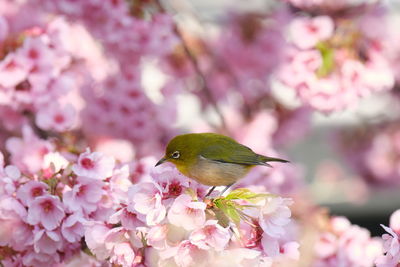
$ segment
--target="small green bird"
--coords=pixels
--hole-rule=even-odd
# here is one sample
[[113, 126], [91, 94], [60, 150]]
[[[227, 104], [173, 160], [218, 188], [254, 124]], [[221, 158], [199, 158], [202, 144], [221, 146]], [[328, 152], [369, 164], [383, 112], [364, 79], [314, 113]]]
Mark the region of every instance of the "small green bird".
[[232, 185], [247, 174], [251, 168], [257, 165], [272, 166], [266, 162], [274, 161], [281, 162], [289, 162], [283, 159], [264, 156], [256, 153], [249, 148], [237, 142], [233, 139], [223, 135], [212, 133], [197, 133], [180, 135], [175, 137], [168, 143], [164, 157], [159, 160], [155, 166], [157, 166], [167, 161], [173, 163], [182, 174], [195, 180], [203, 185], [213, 186], [207, 194], [207, 197], [213, 191], [216, 186], [226, 186], [222, 193], [223, 193]]

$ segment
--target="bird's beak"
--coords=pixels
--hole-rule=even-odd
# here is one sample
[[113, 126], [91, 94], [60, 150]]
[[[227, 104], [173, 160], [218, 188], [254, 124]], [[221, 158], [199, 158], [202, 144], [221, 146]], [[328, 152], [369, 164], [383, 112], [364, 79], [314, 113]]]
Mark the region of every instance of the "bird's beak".
[[159, 165], [160, 165], [166, 161], [167, 161], [167, 158], [164, 157], [162, 158], [156, 163], [155, 167]]

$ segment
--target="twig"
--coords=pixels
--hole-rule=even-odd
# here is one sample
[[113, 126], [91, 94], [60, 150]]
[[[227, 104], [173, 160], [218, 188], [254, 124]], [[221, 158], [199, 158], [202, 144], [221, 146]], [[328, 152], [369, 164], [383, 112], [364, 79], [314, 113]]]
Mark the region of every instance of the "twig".
[[[228, 130], [224, 117], [221, 111], [218, 106], [217, 102], [212, 94], [212, 91], [207, 82], [207, 79], [202, 71], [196, 58], [189, 48], [189, 47], [184, 39], [182, 34], [178, 27], [177, 23], [174, 23], [173, 28], [174, 32], [179, 39], [183, 47], [185, 53], [192, 65], [199, 78], [199, 82], [206, 96], [212, 105], [218, 116], [220, 120], [222, 126], [224, 130]], [[156, 3], [161, 12], [165, 13], [166, 11], [159, 0], [155, 0]]]

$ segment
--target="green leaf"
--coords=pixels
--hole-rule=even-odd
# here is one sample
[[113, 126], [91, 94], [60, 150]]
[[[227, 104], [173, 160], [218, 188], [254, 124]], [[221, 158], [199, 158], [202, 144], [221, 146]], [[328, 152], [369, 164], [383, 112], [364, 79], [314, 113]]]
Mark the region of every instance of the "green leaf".
[[239, 224], [240, 222], [240, 215], [237, 209], [233, 206], [228, 205], [225, 211], [225, 213], [235, 224]]
[[334, 48], [330, 47], [327, 43], [319, 42], [316, 47], [319, 51], [321, 55], [322, 59], [322, 64], [318, 70], [316, 72], [317, 76], [321, 78], [324, 77], [328, 76], [334, 69], [335, 65], [334, 56]]
[[246, 188], [241, 188], [233, 190], [230, 194], [228, 194], [225, 198], [225, 199], [230, 200], [239, 199], [246, 200], [253, 203], [260, 201], [261, 199], [266, 197], [270, 195], [269, 194], [261, 193], [255, 193]]
[[239, 224], [241, 216], [240, 215], [241, 206], [232, 201], [222, 198], [218, 199], [217, 198], [214, 202], [215, 206], [223, 212], [230, 220], [236, 224]]
[[213, 207], [212, 210], [213, 214], [216, 218], [217, 219], [219, 224], [224, 227], [228, 227], [229, 225], [230, 220], [228, 216], [220, 209], [215, 207]]
[[58, 179], [53, 177], [53, 178], [43, 180], [41, 180], [49, 186], [49, 190], [51, 194], [55, 194], [56, 189], [58, 184]]

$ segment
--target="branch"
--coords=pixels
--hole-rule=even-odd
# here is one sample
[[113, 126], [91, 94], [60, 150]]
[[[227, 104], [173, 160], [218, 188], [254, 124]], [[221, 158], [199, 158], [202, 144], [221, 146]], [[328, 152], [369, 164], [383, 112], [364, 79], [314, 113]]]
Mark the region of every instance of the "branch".
[[[218, 106], [217, 102], [212, 93], [210, 86], [208, 84], [207, 79], [205, 75], [202, 71], [196, 58], [190, 49], [188, 45], [184, 39], [182, 34], [178, 27], [177, 23], [174, 23], [173, 28], [174, 32], [179, 39], [183, 47], [185, 53], [187, 57], [191, 63], [199, 79], [199, 82], [206, 96], [212, 105], [218, 116], [222, 125], [223, 129], [227, 131], [227, 126], [225, 122], [224, 116]], [[156, 3], [161, 12], [166, 13], [165, 9], [160, 2], [160, 0], [157, 0]]]

